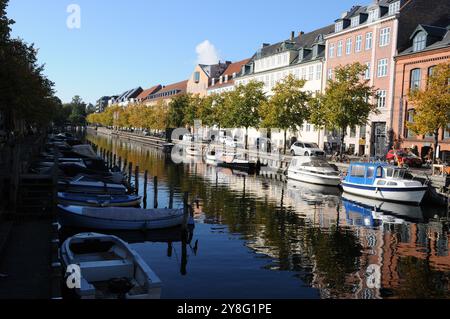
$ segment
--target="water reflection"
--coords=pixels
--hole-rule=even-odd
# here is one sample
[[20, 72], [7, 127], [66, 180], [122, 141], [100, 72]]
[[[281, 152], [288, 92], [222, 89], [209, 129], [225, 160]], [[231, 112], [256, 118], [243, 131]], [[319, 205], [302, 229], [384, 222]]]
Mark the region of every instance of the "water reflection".
[[[160, 184], [158, 198], [159, 206], [180, 205], [183, 191], [189, 191], [192, 197], [199, 200], [194, 211], [198, 229], [186, 246], [180, 247], [181, 257], [177, 261], [184, 279], [169, 271], [174, 252], [164, 260], [160, 253], [163, 247], [153, 245], [145, 240], [137, 247], [156, 271], [164, 277], [166, 297], [207, 298], [235, 297], [336, 298], [379, 298], [450, 297], [449, 277], [450, 269], [448, 216], [441, 209], [414, 207], [340, 195], [338, 188], [328, 188], [289, 181], [287, 183], [264, 176], [256, 177], [230, 170], [199, 163], [187, 158], [177, 165], [161, 152], [136, 143], [98, 136], [88, 136], [91, 141], [140, 166], [142, 171], [148, 170], [151, 176], [158, 176]], [[148, 192], [149, 201], [153, 202], [153, 192], [150, 182]], [[214, 280], [215, 288], [206, 285]], [[203, 247], [198, 255], [198, 242]], [[188, 261], [190, 271], [184, 268]], [[182, 288], [189, 283], [191, 289]]]

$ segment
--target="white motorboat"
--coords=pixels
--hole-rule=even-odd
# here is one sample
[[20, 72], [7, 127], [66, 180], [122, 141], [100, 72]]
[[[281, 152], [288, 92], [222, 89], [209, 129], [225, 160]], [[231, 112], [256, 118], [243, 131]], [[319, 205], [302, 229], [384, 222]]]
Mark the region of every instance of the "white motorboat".
[[170, 228], [181, 225], [184, 219], [184, 214], [183, 209], [147, 209], [120, 207], [107, 207], [103, 208], [74, 206], [68, 206], [58, 205], [59, 211], [59, 220], [62, 225], [68, 227], [76, 227], [90, 229], [113, 230], [146, 230]]
[[80, 299], [159, 299], [161, 295], [162, 283], [160, 279], [138, 254], [126, 243], [116, 236], [93, 233], [82, 233], [67, 239], [63, 244], [60, 250], [60, 255], [66, 274], [66, 279], [70, 280], [69, 276], [77, 275], [72, 272], [75, 266], [79, 267], [79, 282], [73, 288]]
[[420, 205], [425, 195], [428, 190], [428, 186], [422, 184], [421, 182], [405, 178], [406, 169], [400, 168], [384, 163], [351, 163], [346, 177], [342, 184], [344, 192], [368, 198], [372, 198], [384, 201], [390, 201]]
[[335, 168], [328, 163], [325, 159], [321, 157], [316, 157], [302, 156], [300, 157], [294, 157], [290, 163], [287, 175], [289, 179], [320, 185], [334, 186], [338, 186], [341, 182], [340, 172]]

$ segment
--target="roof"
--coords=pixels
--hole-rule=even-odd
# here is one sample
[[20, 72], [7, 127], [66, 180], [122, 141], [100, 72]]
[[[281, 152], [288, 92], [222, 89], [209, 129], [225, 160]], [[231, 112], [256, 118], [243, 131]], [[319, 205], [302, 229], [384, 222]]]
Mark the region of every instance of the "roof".
[[154, 86], [149, 89], [145, 90], [140, 94], [137, 97], [137, 99], [142, 100], [146, 99], [149, 95], [153, 94], [160, 90], [163, 87], [160, 84], [155, 86]]
[[318, 43], [318, 36], [324, 36], [333, 32], [334, 30], [334, 25], [331, 25], [306, 33], [300, 35], [294, 38], [293, 42], [289, 39], [279, 42], [275, 44], [266, 46], [262, 48], [256, 58], [260, 58], [270, 56], [278, 53], [284, 50], [282, 49], [287, 47], [285, 45], [291, 45], [291, 50], [297, 50], [303, 47], [307, 47], [308, 48], [312, 47], [316, 43]]
[[233, 85], [234, 81], [232, 77], [234, 73], [239, 74], [241, 71], [243, 66], [251, 61], [251, 58], [249, 58], [238, 62], [232, 63], [228, 66], [228, 68], [222, 73], [222, 77], [228, 75], [229, 78], [227, 82], [220, 83], [218, 80], [215, 84], [211, 86], [207, 89], [212, 88], [218, 88]]
[[147, 97], [147, 100], [156, 101], [162, 100], [168, 98], [170, 98], [177, 95], [182, 94], [187, 92], [187, 88], [188, 80], [184, 80], [186, 81], [183, 81], [171, 84], [164, 87], [158, 91], [152, 94]]
[[[434, 26], [423, 25], [419, 25], [412, 34], [410, 41], [410, 47], [403, 51], [398, 54], [398, 56], [401, 56], [416, 53], [433, 50], [445, 48], [450, 47], [450, 25], [446, 28]], [[432, 36], [430, 40], [436, 40], [433, 42], [426, 41], [428, 45], [423, 50], [416, 52], [413, 49], [413, 37], [421, 30], [425, 31], [427, 34]]]

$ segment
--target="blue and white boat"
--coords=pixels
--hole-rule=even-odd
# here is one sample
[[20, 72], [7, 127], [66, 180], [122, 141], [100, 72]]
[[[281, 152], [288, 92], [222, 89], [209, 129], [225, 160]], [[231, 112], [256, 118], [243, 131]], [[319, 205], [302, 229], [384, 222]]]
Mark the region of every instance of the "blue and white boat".
[[62, 205], [66, 205], [98, 207], [135, 207], [140, 205], [142, 197], [137, 195], [103, 195], [75, 193], [69, 193], [60, 192], [58, 195], [58, 203]]
[[407, 170], [402, 168], [398, 168], [389, 164], [388, 163], [351, 163], [346, 177], [342, 184], [344, 192], [368, 198], [378, 199], [384, 201], [390, 201], [420, 205], [429, 187], [420, 183], [422, 182], [404, 178]]

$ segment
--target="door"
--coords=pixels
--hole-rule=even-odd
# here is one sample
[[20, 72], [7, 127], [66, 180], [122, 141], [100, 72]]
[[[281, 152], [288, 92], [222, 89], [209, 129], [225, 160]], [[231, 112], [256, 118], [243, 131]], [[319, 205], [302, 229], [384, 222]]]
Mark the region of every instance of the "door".
[[384, 122], [379, 122], [377, 123], [373, 123], [373, 139], [374, 143], [373, 145], [372, 156], [376, 157], [377, 158], [384, 158], [386, 155], [387, 150], [386, 149], [386, 135], [387, 137], [386, 130], [386, 123]]

